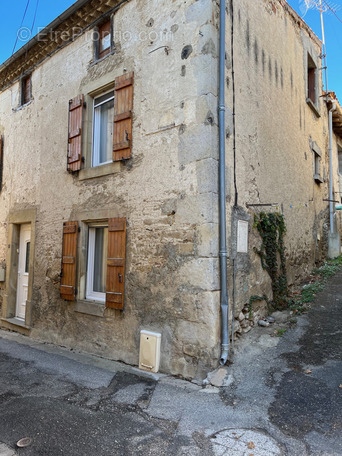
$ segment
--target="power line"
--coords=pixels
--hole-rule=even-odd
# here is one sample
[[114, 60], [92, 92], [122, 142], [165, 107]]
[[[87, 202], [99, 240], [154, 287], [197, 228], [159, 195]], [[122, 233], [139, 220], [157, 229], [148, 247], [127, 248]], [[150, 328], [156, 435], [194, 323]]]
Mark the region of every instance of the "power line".
[[[30, 2], [30, 0], [27, 0], [27, 2], [24, 14], [20, 25], [20, 30], [22, 26], [25, 19], [26, 15]], [[18, 32], [17, 35], [14, 47], [12, 53], [13, 56], [18, 40], [19, 36], [19, 34]], [[19, 30], [17, 31], [19, 32]]]
[[39, 4], [39, 0], [37, 0], [35, 11], [32, 25], [31, 30], [31, 37], [32, 35], [33, 29], [34, 27], [37, 14], [38, 6]]

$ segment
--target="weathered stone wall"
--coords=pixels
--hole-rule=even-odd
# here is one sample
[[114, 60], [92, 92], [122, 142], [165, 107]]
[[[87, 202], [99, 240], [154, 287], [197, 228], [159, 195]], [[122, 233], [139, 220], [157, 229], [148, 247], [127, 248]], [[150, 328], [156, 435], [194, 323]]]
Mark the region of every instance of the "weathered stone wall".
[[[0, 93], [0, 134], [4, 134], [4, 187], [0, 197], [0, 263], [6, 261], [12, 222], [23, 210], [36, 209], [33, 292], [32, 297], [31, 336], [134, 364], [138, 364], [139, 332], [142, 328], [162, 333], [161, 370], [186, 377], [202, 378], [208, 370], [216, 366], [219, 355], [220, 333], [218, 249], [218, 161], [217, 95], [218, 69], [218, 2], [210, 0], [194, 1], [130, 0], [116, 12], [114, 22], [115, 53], [94, 64], [92, 38], [89, 30], [34, 68], [32, 75], [33, 99], [29, 105], [19, 109], [19, 82]], [[326, 108], [320, 97], [318, 104], [319, 118], [306, 102], [306, 54], [320, 55], [319, 41], [282, 1], [240, 0], [234, 3], [234, 60], [231, 45], [232, 9], [227, 1], [227, 217], [229, 253], [229, 290], [231, 303], [233, 284], [233, 258], [236, 271], [236, 328], [240, 333], [248, 331], [252, 321], [265, 311], [263, 301], [255, 302], [256, 314], [251, 316], [248, 307], [251, 295], [271, 294], [270, 280], [253, 249], [260, 247], [260, 238], [252, 227], [254, 215], [259, 209], [246, 204], [277, 203], [277, 207], [264, 209], [283, 211], [287, 226], [286, 246], [289, 284], [297, 283], [324, 255], [328, 196], [328, 137]], [[86, 221], [124, 216], [128, 220], [125, 307], [123, 312], [108, 309], [100, 316], [95, 316], [79, 303], [66, 302], [59, 298], [63, 221], [79, 220], [81, 228], [78, 252], [83, 265], [78, 268], [79, 297], [84, 295], [84, 233]], [[103, 173], [85, 169], [73, 176], [66, 171], [68, 100], [83, 93], [88, 101], [94, 91], [111, 83], [126, 71], [134, 73], [133, 154], [127, 163], [110, 165], [110, 172]], [[236, 253], [236, 229], [238, 220], [249, 221], [248, 254]], [[232, 127], [233, 95], [232, 66], [235, 76], [236, 163], [237, 205], [235, 209], [233, 132]], [[313, 178], [313, 141], [320, 147], [323, 183], [317, 184]], [[89, 101], [83, 126], [87, 133], [83, 142], [87, 166], [91, 141], [91, 118]], [[3, 317], [8, 317], [8, 296], [14, 289], [9, 287], [4, 296]], [[319, 92], [323, 84], [319, 75]]]
[[[4, 160], [4, 188], [1, 194], [0, 220], [7, 221], [11, 212], [29, 208], [37, 208], [31, 336], [121, 360], [133, 364], [138, 364], [140, 328], [162, 332], [161, 370], [186, 377], [202, 377], [207, 370], [216, 366], [219, 355], [219, 307], [217, 245], [217, 130], [214, 125], [216, 117], [216, 76], [217, 36], [211, 1], [136, 1], [127, 2], [115, 15], [114, 36], [117, 52], [96, 64], [92, 64], [93, 46], [90, 33], [86, 33], [35, 68], [32, 75], [33, 101], [19, 110], [19, 82], [0, 94], [0, 128], [5, 137]], [[125, 308], [123, 312], [107, 309], [102, 318], [76, 311], [78, 305], [59, 299], [63, 221], [95, 218], [99, 215], [128, 217]], [[68, 116], [68, 100], [80, 94], [89, 92], [111, 82], [125, 72], [134, 71], [134, 114], [132, 159], [126, 164], [114, 165], [112, 173], [92, 179], [82, 170], [77, 176], [66, 172]], [[0, 262], [6, 258], [8, 231], [6, 225], [0, 225]]]
[[[322, 66], [318, 57], [320, 53], [320, 42], [284, 1], [241, 0], [234, 3], [234, 54], [231, 48], [231, 27], [233, 14], [229, 4], [226, 45], [228, 50], [227, 104], [229, 108], [228, 119], [233, 109], [233, 95], [232, 64], [235, 72], [236, 175], [239, 208], [249, 217], [249, 254], [237, 254], [235, 263], [237, 268], [235, 317], [238, 318], [241, 309], [248, 303], [251, 296], [265, 294], [271, 298], [270, 280], [266, 272], [262, 270], [259, 257], [255, 252], [261, 245], [260, 237], [252, 227], [255, 214], [261, 211], [278, 211], [284, 214], [287, 230], [285, 241], [289, 285], [297, 283], [325, 256], [326, 224], [328, 220], [328, 203], [322, 200], [328, 197], [328, 124], [326, 107], [322, 98], [318, 98], [318, 116], [307, 103], [307, 52], [313, 56], [318, 68]], [[227, 219], [232, 217], [231, 207], [234, 203], [234, 169], [232, 119], [229, 118], [227, 149], [227, 173], [230, 177], [230, 189]], [[315, 141], [323, 154], [320, 165], [323, 182], [319, 184], [314, 181], [314, 155], [310, 145]], [[322, 94], [322, 74], [318, 69], [318, 97]], [[276, 202], [276, 206], [250, 207], [246, 204], [265, 204]], [[231, 244], [235, 243], [236, 233], [233, 229], [230, 234]], [[232, 287], [232, 274], [229, 281]]]
[[[332, 171], [333, 169], [333, 197], [335, 201], [339, 201], [335, 205], [342, 205], [342, 177], [339, 171], [339, 159], [338, 157], [342, 150], [342, 138], [335, 134], [333, 134], [332, 152], [333, 166]], [[341, 235], [342, 232], [342, 210], [336, 210], [334, 218], [335, 228]]]

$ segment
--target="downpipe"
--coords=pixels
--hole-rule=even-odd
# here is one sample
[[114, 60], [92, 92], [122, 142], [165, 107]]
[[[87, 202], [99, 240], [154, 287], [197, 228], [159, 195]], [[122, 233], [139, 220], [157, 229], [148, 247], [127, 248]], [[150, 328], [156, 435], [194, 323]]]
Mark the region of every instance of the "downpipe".
[[220, 273], [220, 288], [221, 292], [220, 297], [221, 319], [221, 349], [220, 364], [223, 365], [227, 362], [229, 354], [229, 335], [228, 324], [229, 308], [227, 284], [227, 252], [226, 229], [226, 197], [225, 166], [225, 74], [225, 40], [226, 18], [226, 0], [220, 0], [220, 31], [219, 40], [220, 44], [219, 51], [219, 103], [218, 107], [219, 125], [219, 251]]
[[332, 179], [333, 181], [332, 159], [332, 147], [333, 129], [332, 114], [336, 109], [336, 103], [332, 101], [332, 105], [329, 111], [329, 201], [330, 199], [329, 204], [330, 226], [330, 232], [334, 234], [333, 205], [333, 184]]

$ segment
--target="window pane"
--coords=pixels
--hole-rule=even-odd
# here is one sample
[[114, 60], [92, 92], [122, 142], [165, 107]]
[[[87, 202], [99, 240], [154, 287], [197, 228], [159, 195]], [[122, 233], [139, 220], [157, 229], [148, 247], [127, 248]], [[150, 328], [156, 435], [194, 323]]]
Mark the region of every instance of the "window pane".
[[103, 101], [113, 94], [111, 93], [96, 99], [94, 103], [95, 107], [94, 112], [94, 143], [93, 166], [112, 161], [113, 128], [114, 112], [114, 100], [113, 98], [107, 101]]
[[339, 174], [342, 174], [342, 149], [340, 148], [338, 148], [338, 156], [339, 170]]
[[110, 34], [108, 33], [101, 38], [100, 43], [100, 52], [102, 52], [110, 47]]
[[26, 250], [25, 267], [25, 273], [28, 273], [29, 271], [29, 267], [30, 251], [30, 242], [27, 242], [26, 245]]
[[111, 21], [109, 20], [103, 24], [99, 27], [99, 53], [100, 53], [99, 57], [103, 57], [105, 55], [109, 53], [111, 44]]
[[108, 231], [108, 227], [99, 227], [95, 229], [95, 241], [94, 264], [94, 276], [93, 291], [98, 292], [105, 293], [106, 289], [106, 277], [107, 255], [107, 249]]

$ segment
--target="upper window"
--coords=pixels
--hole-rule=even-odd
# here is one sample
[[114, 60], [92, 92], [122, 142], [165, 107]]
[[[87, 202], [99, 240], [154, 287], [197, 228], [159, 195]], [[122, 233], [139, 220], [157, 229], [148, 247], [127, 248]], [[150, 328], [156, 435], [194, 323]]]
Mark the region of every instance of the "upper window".
[[[67, 168], [70, 173], [78, 172], [83, 168], [89, 170], [90, 177], [95, 177], [100, 170], [107, 172], [110, 166], [100, 167], [94, 174], [92, 168], [118, 161], [128, 160], [131, 156], [132, 146], [133, 106], [133, 90], [134, 74], [131, 72], [115, 78], [114, 83], [109, 83], [101, 89], [88, 94], [86, 104], [82, 94], [69, 101], [68, 135], [68, 147]], [[83, 122], [83, 115], [85, 111], [87, 118], [87, 122]]]
[[310, 54], [308, 54], [307, 65], [307, 98], [314, 104], [318, 103], [317, 102], [317, 68]]
[[311, 144], [311, 148], [313, 153], [313, 165], [314, 179], [318, 185], [324, 181], [324, 180], [322, 176], [321, 164], [321, 160], [322, 154], [320, 149], [315, 141], [314, 140]]
[[93, 143], [92, 166], [96, 166], [107, 163], [112, 162], [113, 138], [114, 105], [114, 90], [108, 93], [94, 99], [93, 128]]
[[24, 105], [29, 102], [32, 98], [32, 82], [31, 75], [28, 76], [24, 77], [23, 77], [21, 81], [21, 105]]
[[94, 41], [95, 47], [95, 59], [100, 59], [104, 57], [109, 54], [112, 50], [112, 30], [111, 19], [109, 19], [103, 23], [97, 28]]
[[339, 145], [338, 147], [338, 164], [339, 174], [342, 175], [342, 149]]

